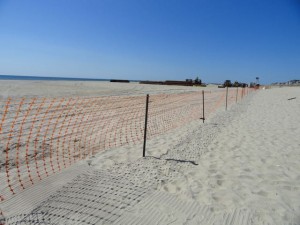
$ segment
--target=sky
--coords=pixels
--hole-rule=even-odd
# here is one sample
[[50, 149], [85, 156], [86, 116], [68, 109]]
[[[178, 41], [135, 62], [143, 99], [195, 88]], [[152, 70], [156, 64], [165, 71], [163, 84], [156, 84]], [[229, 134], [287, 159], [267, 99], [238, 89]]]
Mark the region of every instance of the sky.
[[300, 79], [300, 0], [34, 0], [0, 0], [0, 75], [19, 75], [116, 79], [143, 80], [177, 80], [194, 79], [198, 76], [204, 83], [221, 83], [226, 79], [242, 82], [254, 82], [257, 76], [262, 84]]

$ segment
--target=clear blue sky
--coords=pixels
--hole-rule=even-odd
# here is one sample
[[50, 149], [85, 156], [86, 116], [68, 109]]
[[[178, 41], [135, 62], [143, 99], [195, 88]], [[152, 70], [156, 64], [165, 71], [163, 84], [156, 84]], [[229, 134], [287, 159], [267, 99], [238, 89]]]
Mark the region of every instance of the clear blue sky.
[[261, 83], [268, 83], [293, 79], [300, 79], [300, 0], [159, 0], [15, 0], [0, 0], [0, 74], [13, 75], [53, 76], [72, 77], [133, 79], [146, 80], [181, 80], [198, 76], [205, 82], [222, 82], [227, 79], [249, 82], [254, 81], [256, 76], [260, 77]]

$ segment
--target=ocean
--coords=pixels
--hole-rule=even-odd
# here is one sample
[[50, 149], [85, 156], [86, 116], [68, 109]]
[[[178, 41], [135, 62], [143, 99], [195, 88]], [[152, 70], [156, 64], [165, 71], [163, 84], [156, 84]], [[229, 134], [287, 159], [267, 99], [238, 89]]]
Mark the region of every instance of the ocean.
[[110, 79], [101, 79], [83, 78], [76, 78], [58, 77], [46, 77], [32, 76], [28, 76], [10, 75], [0, 75], [0, 80], [34, 80], [51, 81], [110, 81]]

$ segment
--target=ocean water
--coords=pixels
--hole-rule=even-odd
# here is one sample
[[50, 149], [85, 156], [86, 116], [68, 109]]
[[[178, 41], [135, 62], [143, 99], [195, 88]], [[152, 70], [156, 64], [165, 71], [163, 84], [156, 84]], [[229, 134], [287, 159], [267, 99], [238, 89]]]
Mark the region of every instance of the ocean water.
[[34, 80], [51, 81], [110, 81], [110, 79], [98, 79], [80, 78], [75, 78], [57, 77], [47, 77], [31, 76], [27, 76], [9, 75], [0, 75], [0, 80]]

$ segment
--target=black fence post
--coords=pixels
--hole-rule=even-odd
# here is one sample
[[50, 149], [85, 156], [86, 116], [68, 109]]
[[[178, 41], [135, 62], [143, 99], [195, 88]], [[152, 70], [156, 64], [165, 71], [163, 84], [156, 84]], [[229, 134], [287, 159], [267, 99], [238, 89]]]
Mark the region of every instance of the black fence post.
[[199, 118], [203, 120], [203, 124], [205, 119], [205, 113], [204, 115], [205, 110], [204, 106], [205, 108], [204, 97], [204, 90], [202, 90], [202, 99], [203, 107], [202, 118]]
[[148, 114], [148, 110], [149, 98], [149, 94], [147, 94], [146, 99], [146, 104], [145, 119], [144, 133], [144, 137], [143, 150], [143, 157], [145, 157], [146, 145], [146, 140], [147, 130]]
[[227, 111], [227, 107], [228, 97], [228, 85], [226, 88], [226, 109]]

